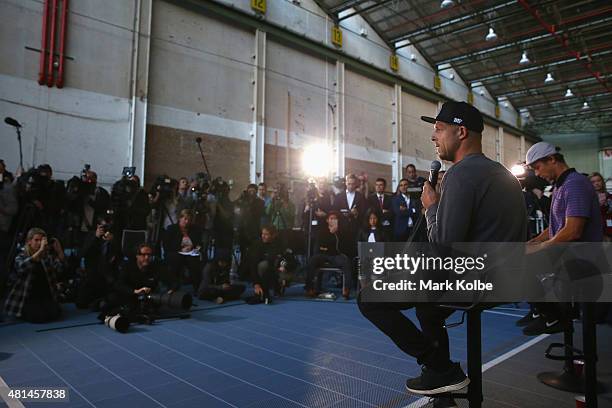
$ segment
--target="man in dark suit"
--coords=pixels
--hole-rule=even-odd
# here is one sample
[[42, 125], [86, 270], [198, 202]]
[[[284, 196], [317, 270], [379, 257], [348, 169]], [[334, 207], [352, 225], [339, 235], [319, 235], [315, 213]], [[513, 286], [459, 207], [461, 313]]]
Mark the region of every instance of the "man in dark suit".
[[394, 216], [394, 222], [393, 235], [394, 241], [404, 242], [408, 240], [412, 234], [419, 218], [422, 216], [421, 211], [421, 201], [411, 198], [408, 192], [409, 181], [406, 179], [401, 179], [399, 183], [398, 193], [393, 197], [392, 204], [392, 208]]
[[383, 178], [378, 178], [375, 183], [375, 192], [368, 197], [368, 207], [378, 215], [383, 231], [390, 236], [392, 236], [393, 222], [392, 200], [392, 196], [385, 194], [386, 184], [386, 180]]
[[346, 190], [335, 195], [333, 209], [341, 215], [340, 220], [340, 228], [352, 241], [352, 248], [349, 258], [355, 257], [357, 253], [357, 234], [360, 228], [363, 216], [367, 207], [367, 203], [363, 194], [356, 190], [358, 183], [357, 177], [353, 174], [346, 175]]

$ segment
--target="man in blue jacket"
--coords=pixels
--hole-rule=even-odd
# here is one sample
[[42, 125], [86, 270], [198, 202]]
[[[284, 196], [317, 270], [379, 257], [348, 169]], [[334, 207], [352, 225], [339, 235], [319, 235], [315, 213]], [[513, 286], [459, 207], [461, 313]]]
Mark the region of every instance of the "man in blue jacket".
[[421, 210], [422, 206], [420, 201], [411, 197], [408, 193], [409, 180], [405, 179], [401, 179], [399, 183], [398, 193], [392, 198], [392, 211], [394, 215], [394, 220], [393, 237], [394, 241], [406, 242], [412, 234], [419, 218], [421, 217]]

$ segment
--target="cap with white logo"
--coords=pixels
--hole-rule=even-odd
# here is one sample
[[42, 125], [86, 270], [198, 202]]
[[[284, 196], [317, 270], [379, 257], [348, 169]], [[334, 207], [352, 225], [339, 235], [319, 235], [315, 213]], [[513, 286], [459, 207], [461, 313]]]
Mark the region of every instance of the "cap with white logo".
[[421, 120], [431, 123], [438, 121], [460, 126], [464, 126], [468, 129], [481, 134], [484, 128], [483, 118], [481, 112], [473, 106], [465, 102], [460, 102], [448, 101], [443, 104], [441, 110], [435, 118], [425, 116], [421, 116]]

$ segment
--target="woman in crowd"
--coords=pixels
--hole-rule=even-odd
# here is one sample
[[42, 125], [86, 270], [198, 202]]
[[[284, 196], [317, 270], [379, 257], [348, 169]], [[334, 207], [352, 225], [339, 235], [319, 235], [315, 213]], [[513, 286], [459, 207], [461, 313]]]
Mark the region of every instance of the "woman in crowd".
[[26, 244], [16, 258], [14, 272], [9, 281], [10, 288], [5, 305], [5, 311], [7, 315], [14, 316], [33, 323], [43, 323], [57, 320], [61, 314], [61, 309], [58, 297], [58, 291], [57, 276], [61, 274], [64, 266], [64, 255], [62, 247], [57, 239], [47, 240], [47, 236], [44, 230], [37, 228], [31, 228], [26, 235]]
[[370, 208], [366, 213], [365, 224], [361, 230], [358, 237], [358, 242], [385, 242], [389, 241], [389, 237], [385, 233], [383, 229], [378, 215], [374, 208]]
[[[176, 278], [177, 286], [181, 281], [182, 273], [185, 268], [189, 271], [191, 282], [196, 293], [200, 285], [202, 266], [203, 268], [202, 256], [205, 256], [202, 248], [203, 232], [201, 228], [194, 224], [194, 211], [189, 209], [185, 209], [180, 212], [179, 216], [178, 223], [167, 228], [163, 242], [164, 252], [170, 273]], [[177, 287], [170, 289], [179, 289]]]

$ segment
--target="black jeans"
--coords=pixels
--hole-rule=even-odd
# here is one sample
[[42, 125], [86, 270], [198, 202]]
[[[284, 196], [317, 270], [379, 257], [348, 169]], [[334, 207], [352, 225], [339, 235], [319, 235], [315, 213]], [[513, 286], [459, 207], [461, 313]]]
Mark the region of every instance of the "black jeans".
[[203, 264], [199, 257], [193, 256], [182, 255], [178, 253], [168, 253], [166, 256], [169, 272], [173, 279], [175, 285], [172, 289], [179, 290], [182, 282], [183, 271], [184, 267], [188, 270], [194, 290], [196, 293], [200, 285]]
[[[403, 351], [411, 356], [416, 358], [419, 364], [423, 364], [438, 371], [445, 371], [451, 365], [448, 334], [444, 326], [446, 318], [453, 313], [453, 309], [441, 308], [429, 303], [420, 303], [416, 304], [393, 302], [384, 303], [380, 302], [374, 303], [369, 303], [362, 300], [364, 296], [363, 291], [374, 290], [368, 286], [359, 294], [358, 305], [361, 312], [365, 317], [384, 333]], [[401, 312], [414, 307], [422, 329], [418, 329], [416, 325]]]

